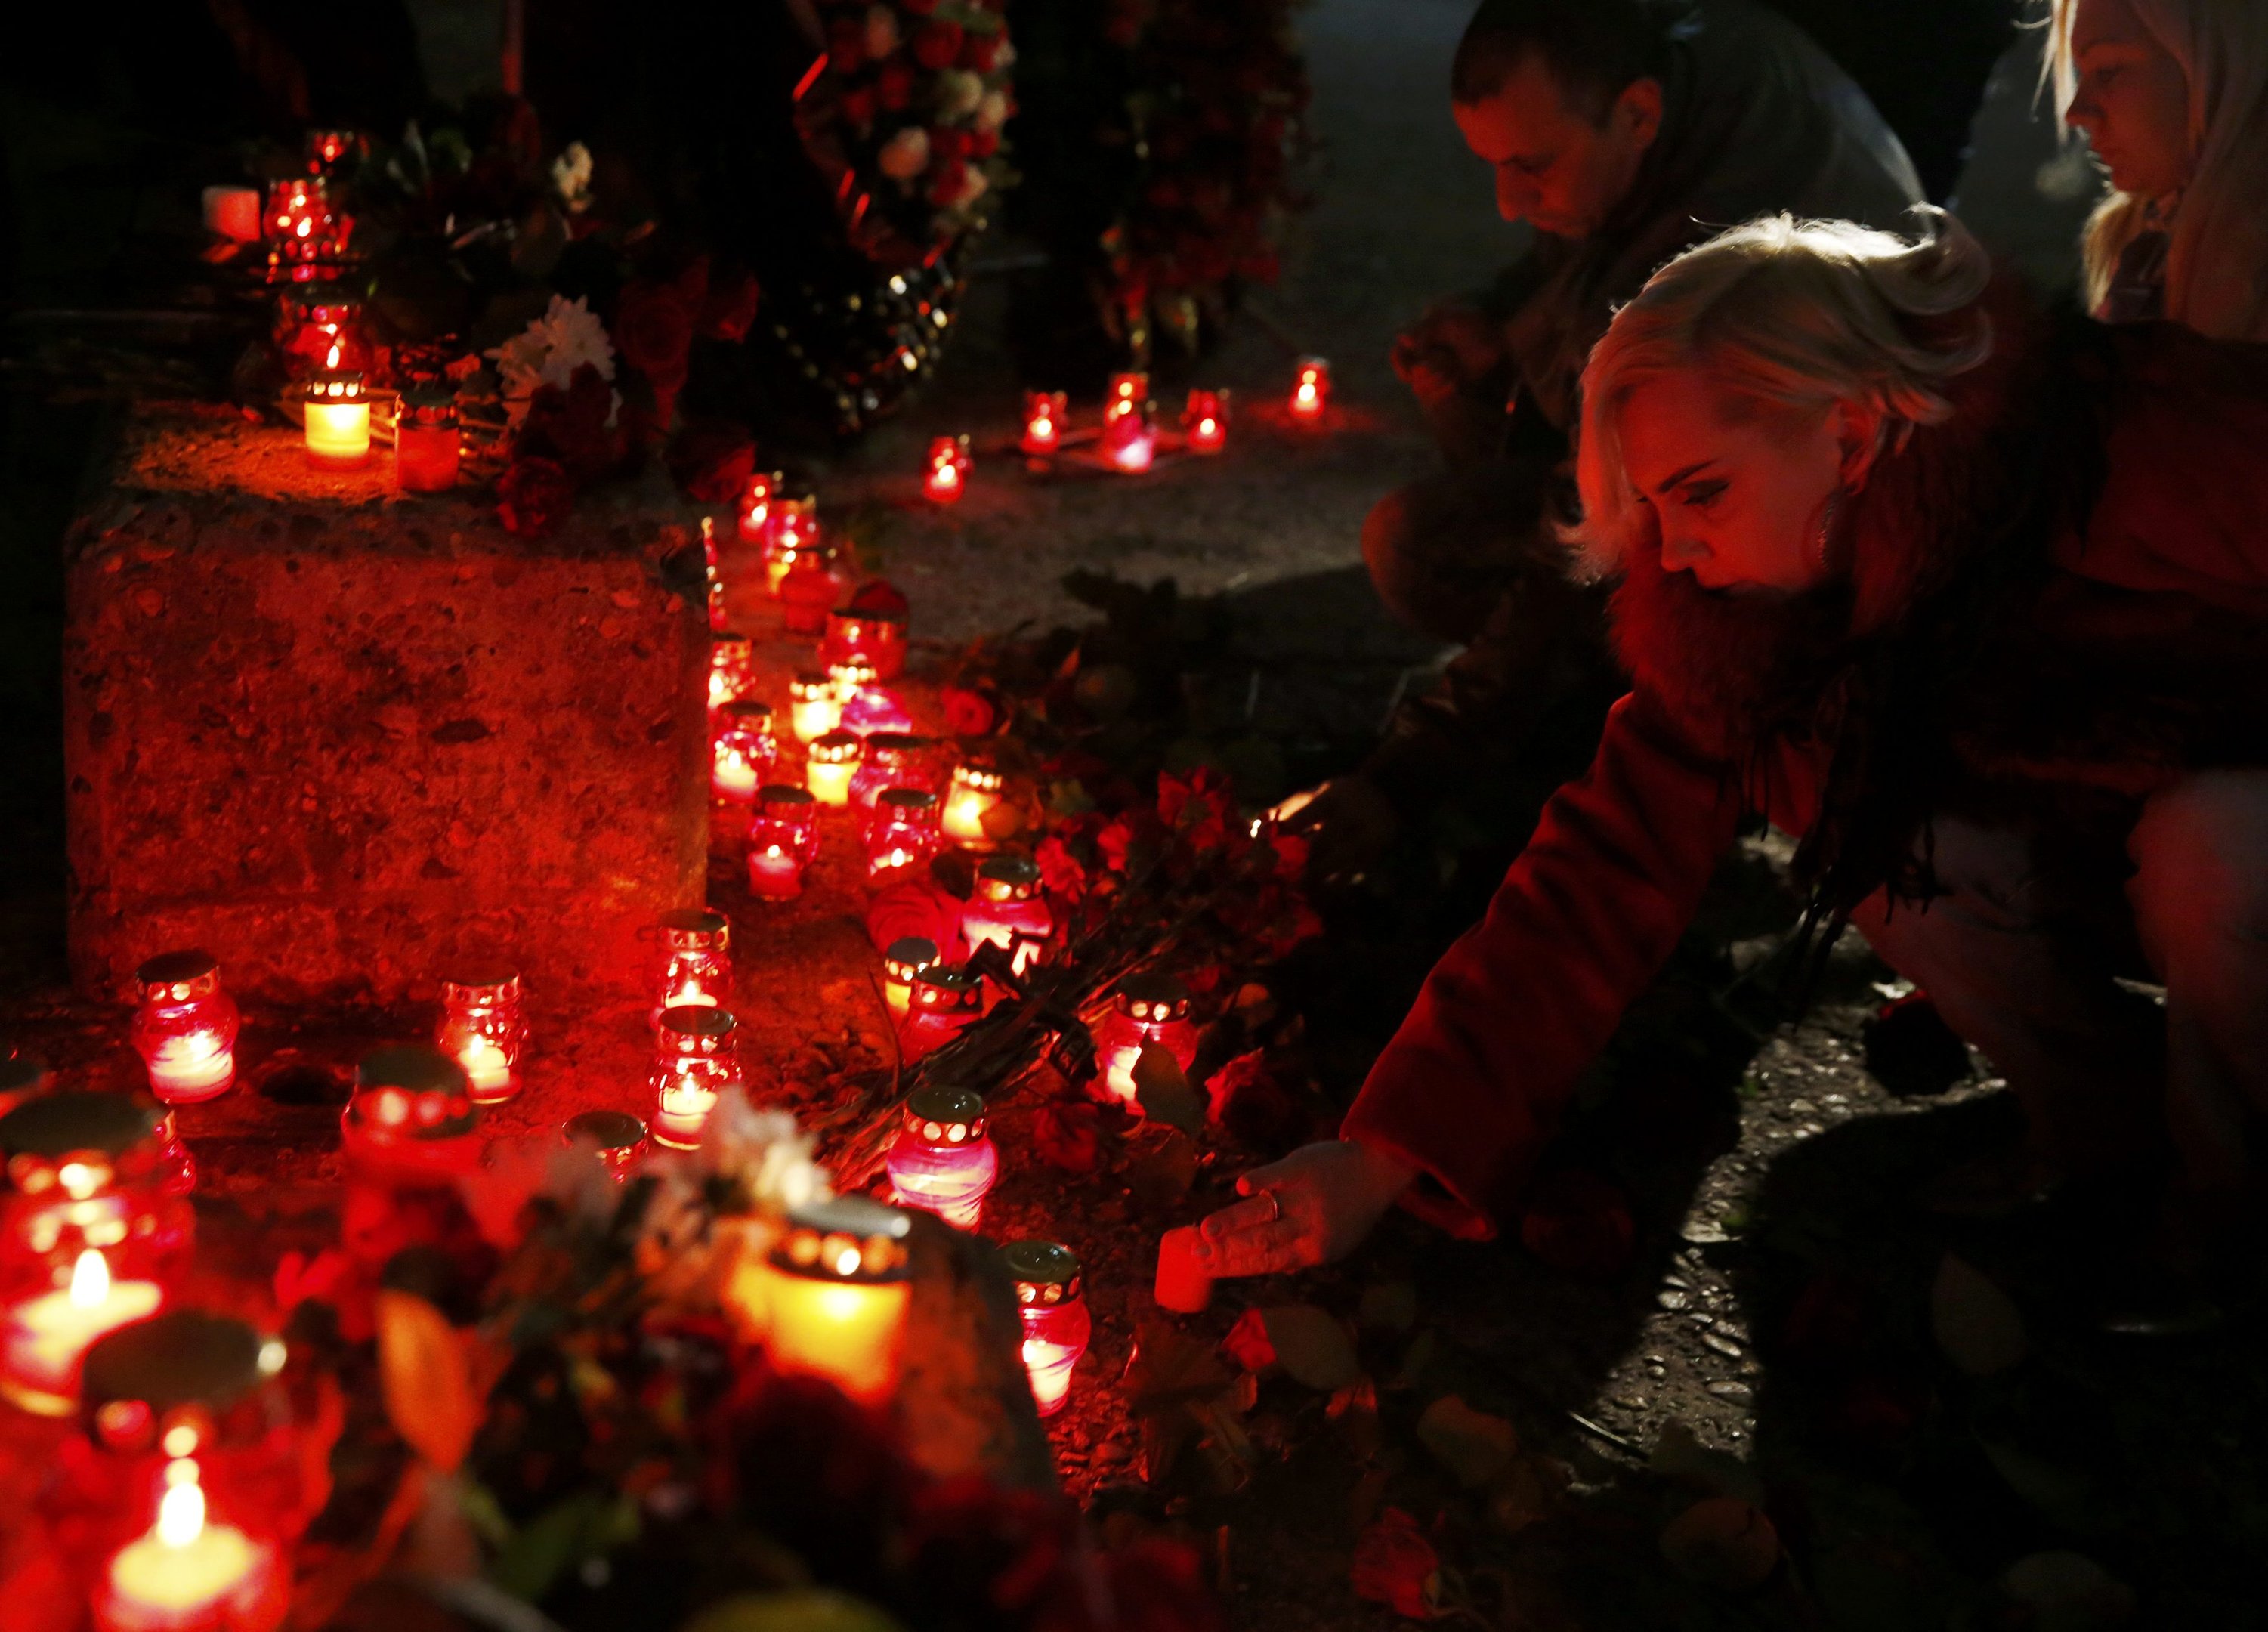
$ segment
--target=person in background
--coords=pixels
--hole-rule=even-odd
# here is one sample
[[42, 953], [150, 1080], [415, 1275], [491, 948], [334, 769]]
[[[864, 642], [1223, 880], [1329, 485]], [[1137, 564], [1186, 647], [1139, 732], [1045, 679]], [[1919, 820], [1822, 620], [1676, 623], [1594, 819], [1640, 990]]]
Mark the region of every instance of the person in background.
[[2268, 7], [2257, 0], [2052, 0], [2049, 64], [2061, 116], [2087, 136], [2113, 188], [2092, 216], [2081, 241], [2084, 285], [2090, 309], [2110, 322], [2165, 318], [2220, 339], [2268, 340]]
[[[1482, 921], [1441, 959], [1343, 1123], [1341, 1134], [1243, 1176], [1244, 1200], [1204, 1222], [1202, 1266], [1217, 1276], [1294, 1268], [1346, 1253], [1396, 1199], [1476, 1236], [1512, 1208], [1581, 1074], [1669, 954], [1744, 817], [1759, 812], [1792, 835], [1818, 947], [1852, 924], [2002, 1072], [2026, 1111], [2033, 1186], [2091, 1175], [2101, 1196], [2162, 1195], [2161, 1250], [2104, 1277], [2118, 1330], [2194, 1329], [2211, 1253], [2256, 1266], [2264, 1194], [2254, 1156], [2268, 1126], [2268, 351], [2210, 341], [2177, 326], [2043, 319], [1950, 217], [1918, 242], [1856, 226], [1775, 217], [1739, 227], [1670, 262], [1616, 317], [1584, 371], [1578, 540], [1595, 570], [1614, 575], [1614, 639], [1632, 679], [1584, 777], [1559, 789]], [[2163, 1009], [2121, 978], [2161, 983]]]
[[1535, 229], [1535, 246], [1481, 299], [1440, 305], [1397, 343], [1394, 363], [1429, 417], [1447, 468], [1386, 496], [1367, 518], [1362, 548], [1377, 592], [1397, 619], [1465, 649], [1430, 693], [1398, 711], [1383, 743], [1358, 773], [1333, 781], [1292, 820], [1313, 834], [1320, 872], [1354, 870], [1383, 849], [1396, 827], [1565, 707], [1578, 710], [1576, 764], [1618, 686], [1605, 651], [1600, 597], [1567, 580], [1553, 524], [1565, 516], [1565, 474], [1582, 361], [1613, 312], [1670, 255], [1727, 224], [1778, 210], [1893, 225], [1923, 195], [1901, 144], [1852, 82], [1789, 21], [1738, 0], [1484, 0], [1460, 42], [1451, 72], [1452, 112], [1469, 148], [1493, 170], [1498, 213]]

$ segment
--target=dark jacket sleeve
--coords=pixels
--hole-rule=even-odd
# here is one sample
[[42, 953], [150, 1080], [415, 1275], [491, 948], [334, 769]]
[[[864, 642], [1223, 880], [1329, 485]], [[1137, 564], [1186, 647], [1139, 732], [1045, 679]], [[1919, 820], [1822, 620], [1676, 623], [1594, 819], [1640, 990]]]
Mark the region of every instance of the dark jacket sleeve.
[[1625, 1008], [1656, 975], [1685, 929], [1739, 821], [1742, 801], [1728, 766], [1690, 748], [1652, 699], [1634, 693], [1616, 705], [1590, 771], [1557, 793], [1480, 924], [1460, 939], [1432, 971], [1405, 1021], [1376, 1063], [1342, 1127], [1342, 1135], [1394, 1154], [1437, 1182], [1454, 1204], [1441, 1222], [1479, 1234], [1524, 1180], [1580, 1075], [1604, 1045]]

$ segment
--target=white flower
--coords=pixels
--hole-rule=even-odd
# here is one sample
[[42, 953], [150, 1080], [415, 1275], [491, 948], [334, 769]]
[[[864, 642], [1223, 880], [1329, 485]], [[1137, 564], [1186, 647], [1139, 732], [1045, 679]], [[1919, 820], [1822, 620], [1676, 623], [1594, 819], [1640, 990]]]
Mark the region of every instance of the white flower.
[[985, 93], [976, 110], [975, 123], [977, 131], [989, 133], [998, 130], [1005, 123], [1010, 114], [1010, 100], [1005, 92], [996, 90]]
[[877, 4], [869, 8], [865, 19], [865, 44], [868, 58], [879, 61], [896, 50], [902, 42], [895, 10], [888, 6]]
[[813, 1140], [800, 1133], [792, 1116], [785, 1111], [756, 1110], [741, 1089], [734, 1087], [721, 1096], [707, 1119], [697, 1160], [713, 1174], [734, 1181], [761, 1212], [778, 1214], [828, 1197], [831, 1193], [828, 1173], [812, 1159]]
[[897, 131], [880, 150], [877, 163], [885, 175], [895, 180], [909, 181], [921, 174], [929, 165], [931, 144], [926, 130], [918, 126], [907, 126]]
[[590, 207], [593, 163], [589, 149], [580, 142], [571, 142], [552, 163], [550, 175], [554, 189], [570, 214], [580, 214]]
[[554, 294], [544, 314], [532, 321], [523, 332], [484, 354], [495, 361], [512, 422], [516, 426], [525, 416], [527, 400], [540, 385], [554, 385], [564, 390], [578, 367], [588, 363], [610, 382], [615, 376], [615, 351], [601, 322], [580, 298], [571, 302]]
[[986, 97], [983, 79], [975, 72], [959, 69], [948, 69], [939, 73], [936, 93], [938, 112], [946, 121], [958, 121], [976, 113]]
[[965, 168], [961, 186], [954, 196], [938, 199], [940, 207], [954, 210], [965, 210], [974, 205], [989, 189], [989, 181], [980, 166], [971, 165]]
[[1003, 38], [998, 48], [992, 70], [996, 73], [1004, 73], [1012, 68], [1018, 57], [1012, 41]]

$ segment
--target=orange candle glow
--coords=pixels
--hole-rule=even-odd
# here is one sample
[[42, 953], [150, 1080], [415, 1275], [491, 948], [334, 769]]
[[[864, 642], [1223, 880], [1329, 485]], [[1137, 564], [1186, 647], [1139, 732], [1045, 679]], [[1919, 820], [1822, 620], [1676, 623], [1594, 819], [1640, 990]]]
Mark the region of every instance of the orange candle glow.
[[946, 838], [964, 850], [987, 850], [996, 844], [984, 824], [986, 816], [1003, 801], [1005, 779], [995, 764], [978, 757], [962, 761], [954, 771], [940, 811], [940, 829]]
[[907, 1244], [911, 1222], [903, 1214], [864, 1198], [845, 1196], [792, 1212], [788, 1228], [767, 1261], [762, 1292], [770, 1360], [781, 1371], [825, 1376], [855, 1400], [872, 1406], [885, 1403], [895, 1390], [910, 1292]]
[[1025, 397], [1024, 429], [1020, 447], [1029, 454], [1043, 456], [1054, 454], [1060, 448], [1064, 423], [1067, 413], [1068, 401], [1066, 393], [1027, 392]]
[[1225, 447], [1228, 415], [1229, 392], [1194, 389], [1189, 394], [1183, 420], [1188, 448], [1196, 454], [1219, 454]]
[[940, 952], [933, 941], [924, 937], [903, 937], [892, 942], [884, 954], [885, 971], [884, 994], [887, 1007], [895, 1019], [902, 1020], [909, 1008], [913, 984], [919, 973], [939, 962]]
[[1295, 418], [1313, 422], [1321, 418], [1328, 404], [1330, 385], [1329, 363], [1322, 358], [1309, 357], [1301, 359], [1298, 366], [1289, 408]]
[[169, 1459], [164, 1469], [165, 1487], [153, 1527], [112, 1557], [93, 1603], [96, 1632], [228, 1632], [275, 1625], [288, 1599], [288, 1584], [280, 1579], [278, 1549], [228, 1524], [209, 1521], [198, 1462], [192, 1456]]
[[4, 1339], [0, 1340], [0, 1378], [9, 1397], [20, 1406], [43, 1414], [69, 1411], [76, 1393], [76, 1371], [88, 1347], [108, 1332], [155, 1313], [164, 1302], [164, 1291], [155, 1281], [113, 1279], [102, 1252], [89, 1246], [78, 1253], [67, 1287], [26, 1300], [8, 1311]]
[[338, 369], [340, 346], [335, 343], [328, 351], [326, 367], [307, 380], [303, 402], [306, 447], [313, 462], [326, 469], [357, 469], [367, 462], [371, 446], [370, 403], [364, 391], [361, 373]]
[[790, 721], [792, 733], [799, 741], [807, 744], [840, 728], [844, 699], [829, 675], [807, 673], [798, 675], [790, 681]]
[[932, 502], [940, 505], [957, 503], [964, 492], [969, 462], [967, 436], [936, 438], [930, 446], [924, 491]]
[[806, 787], [821, 804], [836, 807], [848, 806], [850, 786], [865, 749], [863, 738], [847, 731], [836, 731], [814, 740], [809, 746], [806, 765]]

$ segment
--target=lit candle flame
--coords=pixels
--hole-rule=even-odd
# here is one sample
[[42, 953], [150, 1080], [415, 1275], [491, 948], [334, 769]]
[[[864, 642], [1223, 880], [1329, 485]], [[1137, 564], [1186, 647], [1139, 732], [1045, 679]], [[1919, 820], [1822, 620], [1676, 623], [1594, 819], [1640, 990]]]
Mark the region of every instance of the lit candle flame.
[[108, 1299], [111, 1289], [111, 1278], [106, 1260], [99, 1250], [88, 1248], [82, 1251], [75, 1264], [69, 1291], [70, 1302], [74, 1308], [87, 1310], [98, 1308]]
[[160, 1501], [156, 1528], [159, 1540], [171, 1547], [185, 1547], [196, 1540], [205, 1529], [206, 1501], [195, 1477], [195, 1463], [188, 1462], [188, 1478], [170, 1486]]
[[335, 340], [328, 352], [325, 365], [326, 370], [335, 370], [339, 367], [342, 351], [342, 343]]

